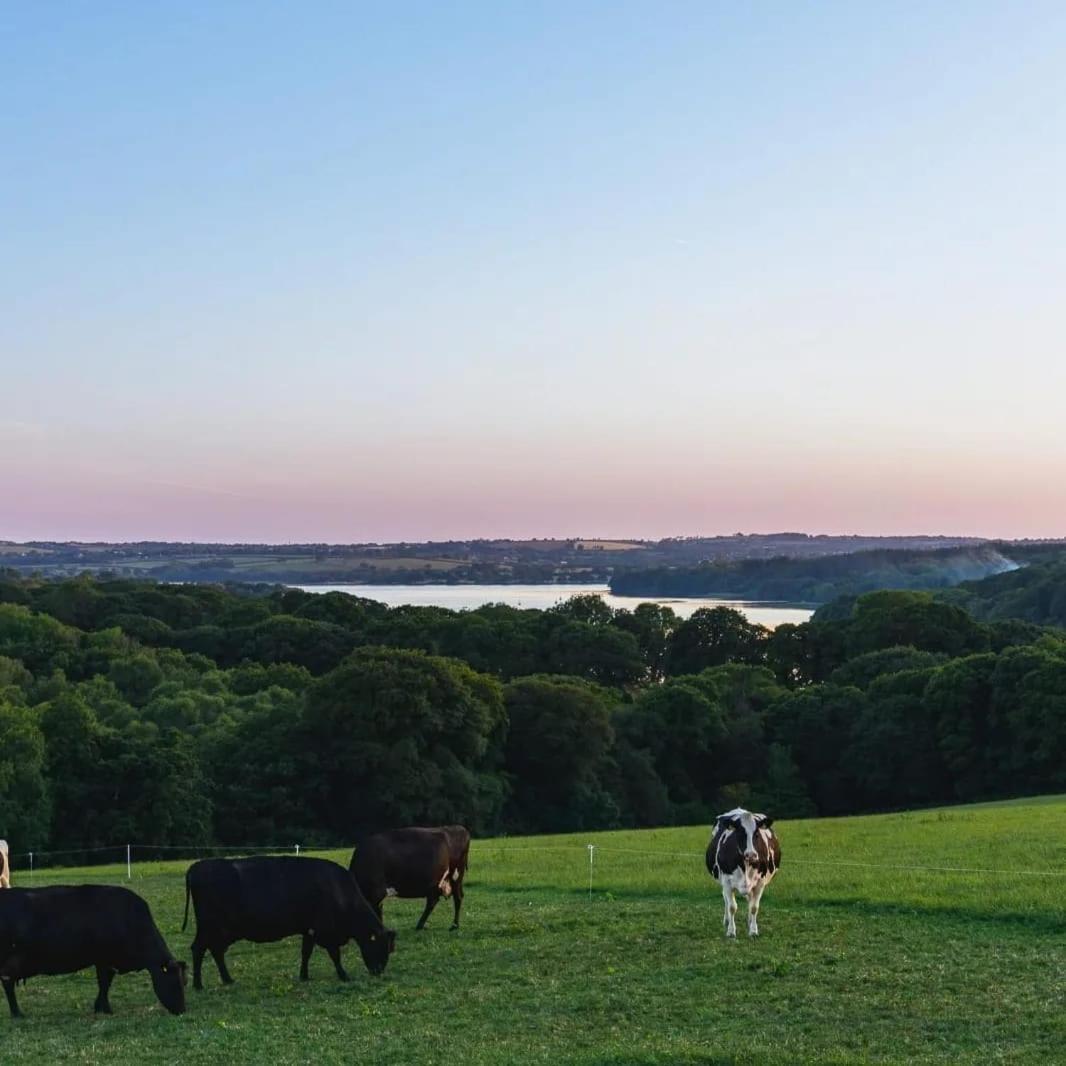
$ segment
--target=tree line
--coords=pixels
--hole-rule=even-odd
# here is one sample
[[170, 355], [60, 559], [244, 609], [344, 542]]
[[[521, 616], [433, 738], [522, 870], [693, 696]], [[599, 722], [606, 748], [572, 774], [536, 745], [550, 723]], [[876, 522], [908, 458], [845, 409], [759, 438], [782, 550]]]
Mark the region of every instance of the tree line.
[[1062, 790], [1066, 775], [1066, 632], [1018, 620], [985, 622], [924, 592], [884, 591], [863, 595], [833, 617], [766, 630], [727, 608], [702, 609], [685, 621], [659, 604], [614, 611], [598, 597], [578, 596], [546, 612], [493, 605], [469, 612], [385, 605], [338, 593], [318, 595], [282, 588], [183, 586], [85, 578], [57, 581], [0, 579], [0, 830], [18, 851], [99, 847], [127, 840], [166, 845], [348, 842], [362, 830], [394, 824], [463, 821], [479, 833], [558, 831], [703, 822], [737, 803], [783, 815], [837, 814]]
[[976, 581], [1014, 568], [1016, 564], [1004, 553], [1010, 546], [985, 543], [936, 549], [879, 549], [809, 558], [782, 556], [768, 559], [708, 560], [693, 566], [667, 566], [615, 572], [610, 581], [611, 591], [619, 595], [648, 596], [719, 596], [760, 600], [812, 603], [825, 603], [840, 597], [888, 588], [911, 589], [944, 589], [964, 581]]

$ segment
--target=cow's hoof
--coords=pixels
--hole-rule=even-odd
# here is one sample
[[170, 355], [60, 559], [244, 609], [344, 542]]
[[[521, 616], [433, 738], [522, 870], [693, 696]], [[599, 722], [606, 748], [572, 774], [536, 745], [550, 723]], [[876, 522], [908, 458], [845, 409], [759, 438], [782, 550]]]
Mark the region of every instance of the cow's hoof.
[[459, 926], [458, 924], [452, 924], [449, 931], [458, 931], [460, 927]]
[[301, 981], [308, 981], [309, 979], [309, 975], [304, 973], [302, 973], [298, 976]]

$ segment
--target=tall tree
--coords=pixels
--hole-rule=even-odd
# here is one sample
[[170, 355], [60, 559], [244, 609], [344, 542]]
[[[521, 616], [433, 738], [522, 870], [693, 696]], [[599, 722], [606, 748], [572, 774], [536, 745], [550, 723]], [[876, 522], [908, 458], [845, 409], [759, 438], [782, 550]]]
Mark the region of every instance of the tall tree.
[[532, 676], [511, 681], [503, 691], [509, 721], [505, 767], [514, 785], [508, 809], [508, 822], [515, 831], [565, 831], [609, 827], [617, 818], [617, 810], [603, 783], [607, 756], [613, 742], [609, 699], [603, 690], [580, 679], [552, 676]]
[[459, 821], [481, 830], [495, 822], [504, 796], [496, 770], [505, 732], [505, 717], [500, 683], [459, 662], [410, 650], [361, 648], [313, 686], [307, 697], [305, 741], [319, 762], [319, 788], [314, 798], [321, 824], [348, 837], [354, 830], [420, 822], [439, 823]]
[[728, 662], [755, 663], [762, 661], [769, 631], [759, 625], [749, 622], [739, 611], [724, 607], [700, 608], [677, 627], [671, 635], [666, 659], [668, 672], [671, 676], [698, 673], [706, 668], [722, 665]]

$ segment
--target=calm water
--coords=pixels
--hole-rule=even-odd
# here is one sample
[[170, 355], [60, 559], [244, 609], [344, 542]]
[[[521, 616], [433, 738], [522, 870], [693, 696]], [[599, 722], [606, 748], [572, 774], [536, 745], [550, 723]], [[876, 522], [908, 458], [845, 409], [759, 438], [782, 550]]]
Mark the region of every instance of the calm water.
[[388, 585], [340, 584], [336, 585], [302, 585], [297, 587], [312, 593], [338, 591], [379, 601], [391, 606], [411, 605], [444, 607], [458, 610], [476, 608], [488, 603], [500, 603], [521, 608], [546, 609], [574, 595], [591, 593], [601, 595], [610, 606], [632, 608], [642, 602], [655, 602], [670, 606], [679, 616], [686, 618], [701, 607], [727, 606], [741, 611], [750, 621], [772, 628], [783, 623], [802, 623], [810, 618], [812, 610], [803, 606], [690, 597], [674, 598], [625, 597], [610, 594], [604, 586], [595, 584], [552, 585]]

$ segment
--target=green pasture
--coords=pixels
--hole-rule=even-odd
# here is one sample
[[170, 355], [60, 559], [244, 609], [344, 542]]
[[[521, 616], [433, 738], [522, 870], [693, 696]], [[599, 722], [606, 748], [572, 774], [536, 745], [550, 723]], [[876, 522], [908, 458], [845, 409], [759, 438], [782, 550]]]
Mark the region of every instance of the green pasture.
[[[395, 900], [386, 905], [386, 922], [399, 931], [398, 948], [383, 979], [368, 976], [353, 945], [345, 950], [352, 982], [338, 983], [324, 952], [316, 952], [308, 984], [297, 981], [299, 941], [233, 947], [228, 957], [236, 985], [223, 989], [208, 958], [203, 993], [189, 992], [188, 1014], [170, 1017], [155, 1002], [146, 973], [121, 976], [112, 987], [113, 1017], [93, 1017], [93, 974], [30, 980], [19, 993], [26, 1020], [0, 1019], [2, 1062], [446, 1063], [452, 1066], [497, 1063], [806, 1063], [896, 1062], [1049, 1063], [1066, 1061], [1066, 796], [1040, 799], [862, 818], [779, 822], [784, 867], [764, 896], [757, 942], [743, 934], [735, 943], [722, 939], [720, 893], [703, 868], [707, 827], [479, 841], [472, 848], [462, 931], [450, 933], [450, 902], [443, 902], [422, 934], [412, 932], [422, 904]], [[184, 863], [134, 863], [132, 887], [148, 900], [177, 957], [187, 958], [192, 929], [181, 933]], [[126, 882], [124, 866], [36, 871], [34, 883]], [[28, 885], [29, 872], [16, 866], [15, 884]], [[588, 843], [595, 844], [590, 899]]]

